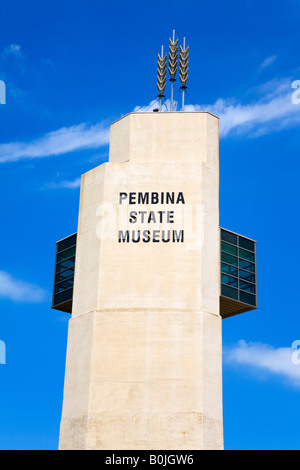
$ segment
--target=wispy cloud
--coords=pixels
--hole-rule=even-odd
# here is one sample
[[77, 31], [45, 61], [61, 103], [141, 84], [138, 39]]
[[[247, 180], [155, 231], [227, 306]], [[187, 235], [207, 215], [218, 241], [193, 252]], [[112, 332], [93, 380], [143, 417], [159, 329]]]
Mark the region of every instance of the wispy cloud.
[[220, 136], [223, 137], [233, 133], [246, 134], [251, 137], [269, 133], [300, 124], [300, 115], [299, 108], [292, 103], [292, 90], [291, 86], [292, 80], [277, 84], [271, 91], [266, 85], [265, 89], [269, 91], [263, 96], [244, 104], [233, 99], [229, 99], [225, 100], [221, 99], [217, 100], [215, 104], [207, 107], [207, 110], [220, 117]]
[[80, 187], [81, 182], [81, 178], [79, 177], [73, 180], [69, 180], [55, 181], [47, 184], [47, 188], [54, 189], [75, 189]]
[[17, 302], [23, 302], [38, 303], [47, 300], [48, 294], [45, 290], [38, 286], [15, 278], [5, 271], [0, 271], [0, 298], [8, 299]]
[[[148, 105], [136, 106], [133, 111], [134, 112], [153, 112], [154, 109], [159, 109], [160, 104], [158, 99], [154, 99], [156, 100], [152, 100]], [[170, 101], [168, 98], [163, 104], [163, 111], [169, 111], [170, 109]], [[175, 104], [175, 109], [177, 106], [177, 101]]]
[[290, 347], [282, 347], [276, 348], [270, 345], [260, 343], [250, 342], [248, 343], [241, 339], [236, 346], [229, 348], [224, 347], [223, 357], [224, 363], [231, 364], [236, 364], [245, 367], [251, 367], [260, 371], [262, 371], [266, 374], [270, 374], [278, 376], [286, 380], [290, 384], [294, 386], [300, 387], [300, 364], [293, 362], [292, 357], [295, 350]]
[[261, 64], [259, 68], [259, 72], [265, 69], [275, 62], [277, 58], [277, 56], [276, 55], [272, 55], [264, 60], [262, 64]]
[[[269, 133], [300, 124], [300, 116], [299, 107], [292, 103], [292, 80], [287, 79], [279, 81], [273, 81], [263, 84], [252, 92], [256, 95], [255, 99], [245, 102], [232, 98], [224, 99], [220, 98], [214, 104], [205, 106], [197, 105], [185, 105], [185, 111], [200, 111], [207, 110], [220, 118], [220, 138], [235, 134], [247, 137], [254, 137]], [[109, 144], [109, 128], [101, 122], [94, 125], [83, 123], [69, 127], [65, 127], [48, 133], [31, 141], [15, 142], [0, 144], [0, 163], [13, 162], [25, 159], [33, 159], [65, 154], [86, 149], [97, 149]], [[154, 100], [147, 105], [134, 107], [134, 112], [151, 112], [160, 105]], [[170, 102], [168, 99], [164, 104], [163, 111], [170, 111]]]
[[3, 61], [7, 63], [8, 62], [15, 64], [19, 70], [22, 74], [25, 70], [25, 66], [27, 58], [27, 56], [23, 51], [20, 45], [18, 44], [11, 44], [4, 48], [2, 52], [1, 57]]
[[25, 159], [29, 159], [40, 158], [64, 154], [85, 149], [97, 148], [109, 144], [109, 129], [101, 123], [94, 125], [90, 125], [83, 123], [69, 127], [64, 127], [58, 130], [50, 132], [39, 138], [28, 142], [16, 142], [0, 144], [0, 163], [13, 162]]
[[[262, 84], [255, 89], [250, 90], [244, 100], [233, 98], [219, 98], [213, 105], [186, 105], [184, 110], [189, 112], [206, 110], [220, 118], [220, 137], [225, 138], [233, 134], [245, 137], [255, 137], [290, 127], [300, 125], [300, 107], [292, 103], [292, 95], [293, 91], [292, 87], [293, 79], [283, 79], [281, 80], [274, 80]], [[136, 107], [133, 111], [146, 112], [152, 112], [154, 108], [158, 106], [154, 99], [149, 105], [141, 107]], [[167, 112], [170, 108], [170, 104], [168, 100], [162, 110]], [[250, 101], [249, 94], [253, 97]]]
[[2, 53], [2, 57], [5, 58], [6, 58], [9, 56], [13, 56], [19, 58], [24, 57], [23, 53], [21, 49], [21, 46], [17, 44], [10, 44], [9, 46], [5, 47]]

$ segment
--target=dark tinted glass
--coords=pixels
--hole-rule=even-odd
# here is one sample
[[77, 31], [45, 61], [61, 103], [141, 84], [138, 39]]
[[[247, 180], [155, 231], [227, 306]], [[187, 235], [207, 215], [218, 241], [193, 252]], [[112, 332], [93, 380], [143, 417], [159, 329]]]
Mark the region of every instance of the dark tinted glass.
[[246, 250], [240, 248], [239, 251], [239, 257], [240, 257], [247, 260], [252, 261], [254, 261], [255, 258], [254, 253], [246, 251]]
[[236, 267], [228, 265], [224, 263], [221, 263], [221, 270], [223, 273], [230, 274], [234, 276], [238, 276], [238, 271]]
[[226, 263], [231, 264], [235, 266], [239, 265], [238, 264], [237, 258], [228, 254], [224, 253], [221, 253], [221, 260]]
[[238, 300], [238, 290], [234, 288], [225, 285], [221, 285], [221, 295], [232, 298], [233, 299]]
[[240, 280], [239, 283], [239, 288], [248, 292], [255, 294], [255, 285], [253, 284], [251, 284], [242, 280]]
[[65, 290], [60, 293], [56, 293], [54, 296], [53, 301], [53, 305], [56, 306], [65, 302], [73, 300], [72, 299], [73, 293], [73, 289], [71, 288], [72, 289]]
[[238, 279], [227, 275], [226, 274], [222, 274], [221, 277], [221, 282], [224, 284], [226, 284], [233, 287], [238, 287]]
[[73, 268], [65, 270], [57, 274], [56, 273], [55, 279], [55, 283], [57, 283], [72, 276], [74, 276], [74, 266]]
[[252, 241], [248, 239], [241, 237], [239, 237], [239, 246], [246, 249], [254, 252], [255, 250], [255, 243]]
[[221, 250], [225, 252], [233, 255], [237, 255], [237, 247], [224, 242], [221, 242]]
[[65, 312], [72, 313], [72, 303], [73, 289], [75, 265], [76, 247], [77, 235], [76, 233], [71, 236], [57, 242], [56, 247], [55, 272], [54, 283], [53, 288], [52, 307]]
[[78, 234], [75, 234], [62, 240], [57, 243], [57, 252], [60, 252], [73, 246], [76, 245], [77, 235]]
[[60, 283], [55, 285], [55, 288], [54, 293], [62, 292], [63, 290], [68, 289], [74, 286], [73, 285], [74, 280], [72, 277], [71, 279], [60, 282]]
[[57, 261], [58, 263], [63, 260], [64, 260], [73, 256], [75, 256], [75, 253], [76, 247], [72, 247], [72, 248], [66, 250], [62, 252], [57, 255]]
[[223, 240], [229, 242], [229, 243], [237, 245], [237, 235], [234, 234], [230, 232], [228, 232], [222, 229], [221, 232], [221, 240]]
[[57, 273], [66, 269], [73, 267], [75, 264], [75, 256], [73, 257], [63, 261], [60, 263], [56, 265], [56, 273]]
[[256, 287], [255, 264], [256, 260], [255, 257], [256, 243], [246, 238], [228, 231], [221, 229], [221, 296], [229, 297], [236, 300], [256, 307]]
[[255, 295], [241, 291], [240, 292], [240, 301], [251, 305], [254, 306], [256, 305], [256, 299]]
[[255, 272], [255, 264], [252, 263], [245, 260], [239, 259], [239, 266], [240, 268], [245, 269], [252, 272]]
[[239, 271], [239, 277], [244, 280], [247, 281], [254, 283], [255, 283], [255, 275], [246, 271], [240, 270]]

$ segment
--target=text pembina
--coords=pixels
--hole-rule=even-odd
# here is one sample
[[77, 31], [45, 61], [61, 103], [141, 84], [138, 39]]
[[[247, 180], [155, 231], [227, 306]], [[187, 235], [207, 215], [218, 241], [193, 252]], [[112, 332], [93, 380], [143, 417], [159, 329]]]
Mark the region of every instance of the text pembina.
[[140, 192], [131, 192], [127, 193], [122, 191], [119, 196], [119, 204], [122, 205], [122, 203], [126, 201], [130, 204], [185, 204], [184, 198], [182, 192], [174, 193], [176, 192], [144, 192], [146, 193]]
[[137, 230], [138, 231], [132, 230], [133, 231], [127, 230], [124, 231], [120, 230], [119, 233], [119, 240], [118, 238], [119, 243], [128, 243], [131, 241], [135, 243], [144, 242], [144, 243], [153, 242], [161, 242], [165, 243], [172, 242], [184, 242], [184, 231], [180, 230], [176, 231], [176, 230], [143, 230], [145, 231]]

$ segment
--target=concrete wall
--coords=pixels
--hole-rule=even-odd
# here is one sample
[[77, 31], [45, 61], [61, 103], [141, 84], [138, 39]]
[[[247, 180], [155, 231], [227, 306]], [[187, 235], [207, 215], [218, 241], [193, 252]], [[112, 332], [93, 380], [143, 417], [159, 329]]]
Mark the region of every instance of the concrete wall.
[[[60, 438], [60, 449], [221, 449], [223, 445], [222, 402], [222, 336], [219, 309], [220, 282], [219, 235], [219, 185], [218, 118], [208, 113], [132, 113], [111, 125], [110, 161], [82, 175], [78, 229], [73, 308], [69, 329], [63, 409]], [[166, 192], [174, 193], [174, 204], [166, 201]], [[146, 194], [154, 194], [153, 204], [146, 204]], [[140, 222], [133, 222], [132, 211], [139, 217]], [[131, 236], [119, 239], [119, 232], [127, 233]], [[144, 201], [137, 204], [140, 192]]]

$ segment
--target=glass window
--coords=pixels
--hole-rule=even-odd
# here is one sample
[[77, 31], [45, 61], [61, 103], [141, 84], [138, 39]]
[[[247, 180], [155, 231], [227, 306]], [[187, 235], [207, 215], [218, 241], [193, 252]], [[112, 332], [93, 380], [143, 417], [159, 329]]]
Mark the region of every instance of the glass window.
[[221, 242], [221, 250], [230, 254], [237, 255], [237, 247], [226, 243], [225, 242]]
[[76, 247], [72, 247], [74, 248], [71, 248], [62, 252], [57, 255], [57, 262], [64, 260], [73, 256], [75, 256], [75, 253]]
[[221, 263], [221, 270], [223, 273], [230, 274], [237, 277], [238, 275], [238, 271], [236, 267], [230, 265], [224, 264], [226, 263]]
[[252, 241], [248, 239], [243, 237], [239, 237], [239, 245], [241, 248], [245, 248], [247, 250], [254, 252], [255, 250], [255, 243]]
[[74, 280], [72, 277], [71, 279], [63, 281], [58, 284], [55, 285], [55, 293], [61, 292], [66, 289], [73, 287]]
[[55, 283], [57, 283], [63, 280], [72, 276], [74, 276], [74, 266], [73, 268], [67, 269], [57, 274], [56, 273], [55, 279]]
[[221, 295], [232, 298], [233, 299], [238, 300], [238, 290], [234, 288], [230, 287], [226, 285], [221, 285]]
[[239, 259], [239, 266], [240, 268], [245, 269], [252, 272], [255, 272], [255, 264], [252, 263], [245, 260]]
[[255, 294], [255, 285], [253, 284], [251, 284], [242, 280], [240, 280], [239, 283], [239, 288], [248, 292]]
[[238, 264], [237, 258], [228, 254], [224, 253], [221, 253], [221, 261], [225, 262], [226, 263], [231, 264], [235, 266], [239, 265]]
[[240, 248], [239, 251], [239, 256], [242, 258], [250, 261], [254, 261], [255, 258], [254, 253], [252, 253]]
[[246, 304], [250, 306], [256, 307], [256, 277], [255, 273], [256, 269], [256, 256], [255, 258], [256, 243], [242, 236], [237, 235], [231, 232], [221, 229], [221, 251], [220, 255], [221, 259], [221, 295]]
[[62, 292], [54, 294], [53, 299], [53, 306], [56, 306], [63, 303], [72, 301], [73, 294], [73, 290], [71, 287], [70, 289], [62, 291]]
[[249, 272], [241, 270], [239, 270], [239, 277], [246, 281], [248, 281], [254, 283], [255, 283], [255, 275]]
[[221, 277], [221, 282], [224, 284], [226, 284], [233, 287], [238, 287], [238, 279], [224, 274], [222, 274]]
[[57, 252], [60, 252], [65, 250], [75, 245], [76, 245], [77, 237], [77, 233], [74, 234], [62, 240], [57, 242]]
[[70, 258], [61, 262], [56, 265], [56, 273], [60, 272], [66, 269], [73, 267], [75, 264], [75, 257], [71, 257], [73, 258]]
[[235, 245], [237, 245], [237, 235], [234, 234], [225, 230], [221, 229], [221, 240], [223, 240]]
[[251, 305], [254, 306], [256, 306], [256, 296], [252, 294], [245, 292], [241, 291], [239, 292], [240, 296], [240, 301]]

